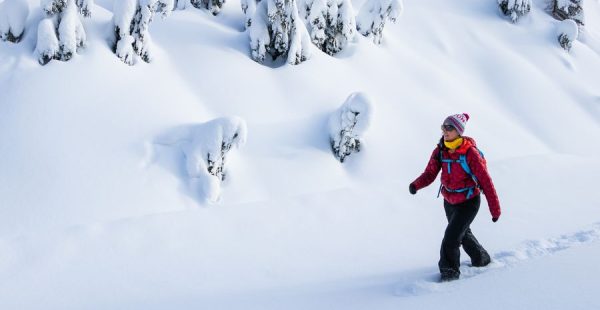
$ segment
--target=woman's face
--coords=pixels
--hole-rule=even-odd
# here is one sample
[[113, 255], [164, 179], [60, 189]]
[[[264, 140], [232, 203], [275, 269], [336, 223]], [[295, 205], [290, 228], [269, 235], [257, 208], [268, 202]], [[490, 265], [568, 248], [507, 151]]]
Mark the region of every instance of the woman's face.
[[459, 137], [459, 135], [456, 129], [456, 128], [451, 125], [442, 125], [442, 130], [444, 141], [449, 141], [447, 142], [453, 141]]

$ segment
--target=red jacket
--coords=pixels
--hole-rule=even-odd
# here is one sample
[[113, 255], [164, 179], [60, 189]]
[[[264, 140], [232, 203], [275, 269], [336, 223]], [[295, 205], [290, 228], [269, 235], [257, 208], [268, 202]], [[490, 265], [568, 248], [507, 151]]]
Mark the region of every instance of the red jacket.
[[[428, 164], [424, 172], [413, 183], [417, 191], [431, 184], [436, 178], [441, 168], [442, 171], [441, 182], [443, 186], [442, 190], [442, 194], [445, 200], [452, 204], [457, 204], [467, 200], [467, 192], [451, 192], [447, 189], [453, 190], [471, 187], [475, 187], [471, 198], [477, 195], [482, 191], [485, 194], [492, 217], [496, 218], [500, 216], [501, 210], [498, 197], [491, 178], [486, 167], [485, 160], [476, 148], [476, 143], [471, 137], [463, 137], [464, 140], [462, 144], [454, 153], [450, 153], [441, 140], [439, 145], [433, 151]], [[480, 188], [477, 188], [475, 182], [464, 170], [458, 162], [454, 162], [450, 163], [450, 169], [451, 173], [448, 172], [448, 163], [442, 163], [440, 160], [440, 148], [442, 152], [443, 159], [459, 160], [460, 155], [466, 155], [466, 161], [473, 175], [477, 178]]]

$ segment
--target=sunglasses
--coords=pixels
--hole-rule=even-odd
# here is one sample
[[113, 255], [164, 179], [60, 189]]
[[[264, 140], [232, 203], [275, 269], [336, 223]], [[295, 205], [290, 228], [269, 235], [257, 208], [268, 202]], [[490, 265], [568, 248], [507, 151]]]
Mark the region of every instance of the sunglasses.
[[449, 132], [455, 130], [455, 127], [451, 125], [442, 125], [441, 127], [442, 131], [446, 131]]

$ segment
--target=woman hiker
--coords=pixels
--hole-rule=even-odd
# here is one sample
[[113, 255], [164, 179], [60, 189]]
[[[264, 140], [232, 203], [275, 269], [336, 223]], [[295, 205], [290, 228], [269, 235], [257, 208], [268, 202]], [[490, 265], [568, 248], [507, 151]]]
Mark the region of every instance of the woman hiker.
[[491, 260], [489, 255], [472, 233], [470, 226], [478, 212], [481, 201], [480, 192], [485, 194], [492, 217], [493, 222], [497, 221], [501, 213], [498, 197], [491, 178], [487, 171], [485, 159], [477, 148], [474, 139], [462, 135], [469, 117], [467, 113], [452, 115], [446, 118], [441, 127], [443, 135], [439, 143], [432, 153], [425, 171], [409, 187], [410, 193], [414, 195], [419, 190], [431, 184], [436, 178], [440, 170], [442, 170], [440, 191], [444, 198], [444, 209], [448, 221], [441, 247], [439, 265], [441, 281], [449, 281], [458, 279], [460, 275], [460, 245], [471, 258], [472, 266], [481, 267], [488, 265]]

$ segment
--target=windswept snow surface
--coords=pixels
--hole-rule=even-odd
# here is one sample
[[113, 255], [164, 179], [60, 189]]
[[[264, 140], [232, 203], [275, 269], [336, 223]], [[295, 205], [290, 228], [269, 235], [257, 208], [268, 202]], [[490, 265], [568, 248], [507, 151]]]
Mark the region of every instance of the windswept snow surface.
[[[531, 13], [513, 24], [501, 16], [496, 1], [403, 0], [404, 12], [396, 24], [387, 24], [379, 47], [360, 35], [335, 58], [314, 49], [313, 58], [299, 65], [267, 66], [252, 61], [239, 1], [227, 1], [218, 17], [199, 10], [176, 11], [166, 20], [156, 19], [151, 28], [154, 63], [125, 66], [110, 50], [112, 0], [97, 0], [92, 17], [83, 21], [87, 36], [86, 47], [69, 62], [53, 61], [41, 67], [34, 52], [41, 12], [38, 1], [32, 0], [26, 35], [20, 44], [0, 42], [0, 309], [174, 309], [189, 308], [212, 309], [597, 309], [600, 272], [598, 230], [600, 199], [597, 192], [600, 162], [600, 2], [586, 1], [586, 27], [568, 54], [556, 42], [557, 21], [543, 11], [544, 1], [534, 1]], [[467, 256], [463, 256], [465, 279], [445, 286], [426, 285], [435, 277], [439, 247], [445, 226], [441, 199], [436, 199], [438, 181], [412, 197], [406, 187], [422, 171], [440, 135], [439, 125], [447, 115], [466, 112], [471, 116], [465, 133], [475, 138], [485, 155], [504, 211], [498, 223], [492, 223], [485, 201], [471, 229], [496, 260], [495, 265], [481, 271], [469, 269]], [[236, 115], [247, 121], [248, 143], [227, 160], [230, 173], [222, 186], [220, 204], [206, 205], [188, 192], [184, 159], [170, 148], [155, 147], [156, 138], [170, 129]], [[363, 92], [377, 105], [365, 147], [342, 164], [331, 155], [326, 120], [351, 93]], [[361, 0], [351, 3], [360, 9]]]

